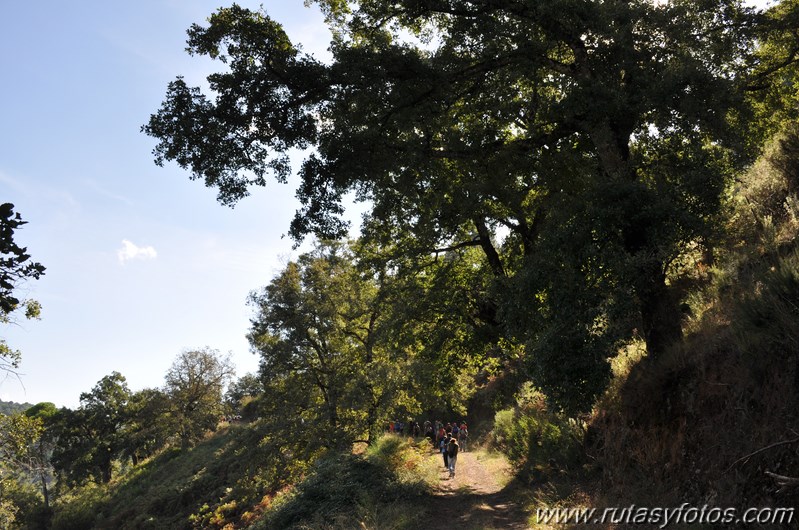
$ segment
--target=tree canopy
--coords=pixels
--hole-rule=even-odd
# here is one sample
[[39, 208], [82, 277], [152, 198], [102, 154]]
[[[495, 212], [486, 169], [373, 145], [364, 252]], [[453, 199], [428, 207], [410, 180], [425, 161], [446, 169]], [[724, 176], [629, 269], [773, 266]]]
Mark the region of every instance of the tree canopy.
[[178, 434], [183, 446], [190, 446], [201, 439], [205, 432], [215, 430], [220, 418], [224, 413], [223, 392], [235, 373], [229, 355], [223, 356], [216, 350], [209, 348], [184, 350], [176, 358], [165, 375], [165, 393], [168, 399], [168, 406], [174, 431]]
[[387, 275], [372, 277], [359, 271], [351, 249], [345, 244], [325, 243], [291, 263], [261, 291], [253, 292], [249, 301], [257, 310], [249, 337], [253, 350], [261, 355], [261, 377], [269, 400], [295, 409], [297, 419], [319, 427], [319, 442], [326, 446], [346, 445], [357, 439], [372, 439], [379, 431], [390, 413], [417, 409], [419, 405], [408, 391], [414, 385], [411, 373], [416, 352], [398, 346], [390, 340], [390, 307], [387, 300]]
[[56, 472], [70, 484], [79, 484], [91, 479], [98, 483], [108, 483], [112, 477], [112, 463], [124, 451], [124, 426], [126, 422], [126, 408], [131, 395], [125, 377], [116, 371], [98, 381], [90, 391], [80, 394], [80, 407], [75, 410], [63, 408], [50, 421], [53, 434], [58, 440], [52, 459]]
[[[303, 53], [268, 15], [234, 6], [216, 11], [206, 26], [194, 25], [189, 29], [188, 52], [221, 60], [226, 69], [208, 76], [212, 97], [178, 79], [170, 83], [163, 106], [142, 129], [159, 140], [154, 152], [158, 164], [171, 159], [219, 191], [219, 201], [230, 206], [248, 194], [249, 186], [265, 184], [268, 173], [284, 182], [290, 172], [288, 149], [312, 147], [301, 167], [297, 196], [303, 205], [290, 226], [291, 235], [342, 236], [347, 226], [340, 218], [343, 195], [351, 191], [373, 206], [362, 227], [365, 238], [408, 256], [475, 246], [481, 250], [495, 287], [482, 301], [484, 321], [493, 322], [507, 339], [526, 345], [536, 382], [551, 394], [563, 394], [570, 409], [586, 407], [608, 376], [607, 359], [618, 339], [639, 335], [656, 356], [682, 340], [678, 295], [669, 277], [685, 257], [698, 249], [711, 257], [721, 194], [734, 172], [752, 161], [760, 138], [751, 127], [752, 92], [768, 87], [775, 72], [796, 61], [796, 45], [786, 28], [795, 26], [794, 3], [786, 3], [780, 16], [767, 17], [735, 0], [615, 1], [559, 0], [545, 3], [517, 0], [451, 2], [446, 0], [385, 2], [319, 0], [334, 34], [330, 64]], [[758, 54], [757, 44], [779, 33], [782, 53]]]

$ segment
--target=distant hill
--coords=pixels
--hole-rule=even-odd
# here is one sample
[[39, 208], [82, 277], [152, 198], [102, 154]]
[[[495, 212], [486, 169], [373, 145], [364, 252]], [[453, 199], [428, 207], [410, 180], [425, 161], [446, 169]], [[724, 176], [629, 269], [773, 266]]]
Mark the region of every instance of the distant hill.
[[32, 404], [25, 402], [27, 403], [22, 404], [14, 402], [8, 402], [0, 400], [0, 414], [9, 415], [24, 411], [33, 406]]

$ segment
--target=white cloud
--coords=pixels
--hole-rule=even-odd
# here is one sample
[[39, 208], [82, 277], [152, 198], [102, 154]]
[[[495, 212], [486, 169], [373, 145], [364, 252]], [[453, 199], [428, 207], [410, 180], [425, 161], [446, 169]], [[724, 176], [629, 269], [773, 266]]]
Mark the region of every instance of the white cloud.
[[117, 255], [121, 264], [123, 264], [127, 261], [134, 259], [143, 260], [155, 259], [157, 256], [157, 252], [154, 247], [150, 246], [140, 247], [126, 239], [122, 241], [123, 247], [117, 250]]

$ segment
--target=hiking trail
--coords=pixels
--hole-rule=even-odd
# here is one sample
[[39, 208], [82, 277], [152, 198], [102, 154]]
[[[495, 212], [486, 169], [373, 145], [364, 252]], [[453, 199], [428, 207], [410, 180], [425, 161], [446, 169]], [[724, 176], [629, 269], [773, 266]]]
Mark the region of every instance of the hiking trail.
[[502, 529], [521, 530], [530, 528], [527, 524], [527, 516], [523, 509], [514, 499], [507, 486], [511, 473], [510, 467], [503, 458], [479, 450], [459, 453], [456, 468], [456, 476], [452, 479], [444, 467], [441, 453], [431, 454], [429, 458], [434, 459], [439, 468], [439, 482], [430, 501], [430, 521], [425, 527], [433, 530], [458, 528], [460, 530], [498, 530]]

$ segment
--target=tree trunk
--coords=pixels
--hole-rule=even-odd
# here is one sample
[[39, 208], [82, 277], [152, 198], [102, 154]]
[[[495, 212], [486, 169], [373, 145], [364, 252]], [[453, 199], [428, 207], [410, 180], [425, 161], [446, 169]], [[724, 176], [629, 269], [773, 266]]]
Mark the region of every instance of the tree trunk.
[[484, 219], [476, 216], [473, 220], [480, 239], [480, 245], [483, 250], [494, 275], [498, 277], [504, 277], [506, 274], [501, 259], [492, 242], [491, 241], [491, 236]]
[[377, 415], [379, 403], [379, 399], [370, 406], [367, 412], [367, 423], [366, 427], [367, 433], [367, 444], [370, 445], [376, 440], [379, 435], [379, 429], [377, 426]]
[[108, 484], [111, 480], [112, 476], [111, 463], [110, 462], [104, 463], [100, 466], [99, 472], [100, 470], [100, 484]]
[[679, 309], [674, 297], [665, 282], [665, 276], [662, 271], [659, 263], [650, 263], [639, 267], [639, 276], [635, 282], [636, 293], [638, 298], [644, 337], [649, 355], [655, 357], [661, 355], [673, 346], [683, 341]]
[[40, 476], [41, 486], [44, 502], [45, 508], [49, 508], [49, 494], [47, 484], [46, 475], [44, 472], [40, 472]]

